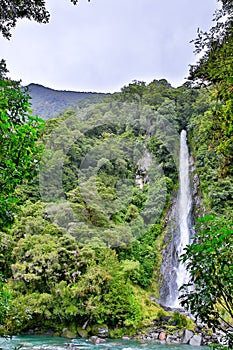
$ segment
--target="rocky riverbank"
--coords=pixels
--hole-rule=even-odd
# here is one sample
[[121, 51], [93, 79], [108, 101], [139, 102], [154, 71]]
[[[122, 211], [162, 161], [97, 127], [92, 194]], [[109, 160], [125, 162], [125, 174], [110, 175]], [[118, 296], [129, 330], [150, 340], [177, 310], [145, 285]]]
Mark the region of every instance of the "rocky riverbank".
[[38, 328], [32, 330], [28, 330], [27, 335], [36, 335], [41, 334], [49, 336], [57, 336], [69, 339], [82, 338], [88, 340], [93, 344], [101, 344], [106, 342], [110, 338], [121, 338], [125, 341], [139, 341], [145, 343], [150, 342], [162, 345], [169, 345], [188, 344], [192, 346], [199, 346], [213, 344], [222, 344], [227, 345], [225, 339], [225, 333], [219, 330], [214, 331], [199, 323], [197, 325], [187, 317], [175, 311], [172, 315], [161, 316], [159, 320], [156, 319], [151, 321], [150, 325], [145, 325], [137, 330], [128, 328], [128, 330], [121, 328], [112, 330], [106, 325], [99, 325], [97, 324], [90, 327], [85, 324], [81, 327], [63, 328], [60, 332], [58, 331], [52, 330], [45, 332]]
[[[192, 346], [199, 346], [213, 344], [225, 344], [224, 338], [225, 334], [221, 331], [217, 330], [213, 332], [204, 327], [200, 326], [196, 326], [194, 330], [185, 329], [181, 330], [169, 330], [165, 327], [151, 327], [138, 330], [135, 335], [131, 336], [126, 335], [121, 338], [124, 340], [140, 340], [144, 342], [152, 341], [162, 345], [163, 344], [171, 345], [174, 344], [188, 344]], [[95, 344], [99, 344], [103, 343], [108, 336], [108, 330], [105, 326], [104, 328], [99, 327], [97, 331], [96, 335], [89, 338], [91, 342]]]
[[223, 332], [219, 331], [215, 333], [211, 332], [212, 331], [206, 329], [200, 330], [195, 329], [194, 331], [187, 329], [182, 330], [170, 331], [164, 328], [157, 328], [152, 327], [144, 331], [138, 331], [134, 337], [135, 339], [150, 340], [158, 341], [159, 344], [165, 344], [169, 345], [174, 344], [188, 344], [194, 346], [208, 345], [213, 343], [218, 344], [224, 342], [224, 336]]

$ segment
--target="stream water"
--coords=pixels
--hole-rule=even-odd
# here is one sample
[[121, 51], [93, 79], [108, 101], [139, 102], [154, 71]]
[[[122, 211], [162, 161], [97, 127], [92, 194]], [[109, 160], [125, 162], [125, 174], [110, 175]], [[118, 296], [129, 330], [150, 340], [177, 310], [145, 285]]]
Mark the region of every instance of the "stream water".
[[210, 348], [204, 346], [200, 347], [195, 346], [195, 347], [188, 345], [162, 345], [152, 341], [143, 341], [115, 340], [108, 340], [103, 344], [93, 345], [89, 340], [77, 338], [72, 340], [63, 338], [42, 336], [15, 336], [8, 340], [0, 337], [0, 349], [5, 350], [65, 350], [69, 349], [78, 350], [89, 350], [93, 349], [104, 350], [138, 350], [142, 349], [147, 350], [154, 350], [152, 349], [161, 350], [196, 350], [199, 348], [206, 350]]

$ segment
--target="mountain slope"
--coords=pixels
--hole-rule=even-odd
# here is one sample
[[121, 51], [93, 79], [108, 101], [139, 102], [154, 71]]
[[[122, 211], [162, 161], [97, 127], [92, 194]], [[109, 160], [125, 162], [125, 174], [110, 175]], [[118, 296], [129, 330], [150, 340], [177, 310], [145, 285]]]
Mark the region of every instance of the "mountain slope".
[[80, 102], [88, 99], [91, 103], [105, 96], [105, 94], [101, 93], [84, 92], [64, 91], [56, 90], [37, 84], [32, 83], [27, 86], [29, 93], [32, 98], [31, 102], [32, 104], [33, 113], [44, 119], [55, 117], [62, 113], [70, 107], [79, 104]]

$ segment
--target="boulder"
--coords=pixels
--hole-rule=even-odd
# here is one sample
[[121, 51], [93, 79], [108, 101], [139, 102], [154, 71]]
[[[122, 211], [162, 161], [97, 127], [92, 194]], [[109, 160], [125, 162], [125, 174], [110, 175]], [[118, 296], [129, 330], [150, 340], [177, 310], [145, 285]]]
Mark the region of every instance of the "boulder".
[[64, 328], [63, 327], [62, 334], [61, 333], [62, 337], [69, 338], [69, 339], [77, 337], [76, 336], [76, 334], [72, 331], [66, 328]]
[[91, 343], [96, 344], [106, 343], [105, 342], [107, 341], [105, 339], [97, 337], [98, 336], [91, 336], [93, 337], [89, 337], [91, 338], [89, 339]]
[[101, 338], [107, 338], [109, 335], [109, 331], [106, 325], [93, 325], [91, 330], [93, 335], [95, 335]]
[[172, 317], [170, 316], [161, 316], [160, 319], [162, 322], [167, 323], [169, 322]]
[[188, 344], [190, 340], [193, 336], [194, 334], [191, 330], [185, 329], [183, 333], [182, 342], [184, 344]]
[[107, 327], [98, 327], [97, 330], [98, 331], [97, 335], [102, 338], [107, 338], [109, 335], [109, 331]]
[[167, 335], [166, 342], [168, 344], [180, 344], [183, 342], [181, 341], [183, 332], [179, 331], [176, 332], [171, 334], [169, 334]]
[[180, 344], [180, 340], [178, 336], [174, 335], [168, 335], [166, 339], [166, 342], [168, 345], [173, 344]]
[[192, 346], [201, 346], [202, 340], [202, 336], [200, 335], [192, 335], [194, 336], [190, 339], [189, 344]]
[[162, 341], [166, 340], [166, 333], [165, 332], [161, 332], [159, 335], [159, 340]]
[[88, 331], [87, 330], [82, 328], [83, 327], [78, 327], [77, 330], [78, 335], [82, 338], [87, 338], [88, 336]]
[[151, 338], [155, 340], [157, 340], [159, 336], [159, 333], [153, 332], [151, 333], [150, 334]]

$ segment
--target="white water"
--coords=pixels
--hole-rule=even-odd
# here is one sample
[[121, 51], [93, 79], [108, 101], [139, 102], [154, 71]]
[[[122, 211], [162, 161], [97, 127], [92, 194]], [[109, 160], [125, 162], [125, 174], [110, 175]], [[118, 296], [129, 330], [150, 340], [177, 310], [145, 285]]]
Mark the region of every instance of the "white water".
[[[182, 130], [180, 137], [180, 149], [179, 172], [179, 190], [177, 206], [178, 214], [177, 212], [179, 238], [177, 246], [177, 250], [178, 260], [184, 252], [184, 248], [190, 243], [190, 238], [191, 234], [190, 229], [190, 218], [192, 203], [192, 199], [190, 183], [189, 174], [189, 154], [187, 142], [187, 135], [185, 130]], [[177, 267], [176, 274], [177, 294], [174, 303], [174, 307], [180, 307], [178, 299], [179, 294], [178, 290], [183, 284], [188, 282], [189, 276], [185, 264], [179, 262]]]

